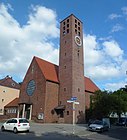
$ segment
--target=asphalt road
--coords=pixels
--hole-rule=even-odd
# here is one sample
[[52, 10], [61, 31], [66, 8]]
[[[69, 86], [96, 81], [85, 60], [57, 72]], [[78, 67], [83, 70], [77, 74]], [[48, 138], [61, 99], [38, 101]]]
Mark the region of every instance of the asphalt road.
[[[127, 140], [127, 128], [125, 127], [115, 126], [111, 127], [111, 129], [110, 130], [103, 133], [101, 133], [91, 132], [87, 130], [86, 125], [76, 125], [75, 128], [75, 132], [74, 130], [73, 126], [69, 124], [43, 124], [31, 123], [31, 128], [29, 133], [21, 133], [15, 134], [11, 132], [1, 132], [0, 130], [0, 140], [11, 140], [9, 139], [16, 140], [36, 140], [41, 140], [39, 139], [48, 140]], [[74, 135], [73, 132], [74, 132], [76, 133]], [[0, 125], [1, 127], [1, 123]]]

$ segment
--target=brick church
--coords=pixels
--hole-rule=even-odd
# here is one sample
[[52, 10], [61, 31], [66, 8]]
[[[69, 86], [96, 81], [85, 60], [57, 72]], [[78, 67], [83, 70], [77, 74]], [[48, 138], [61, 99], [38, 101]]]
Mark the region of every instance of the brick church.
[[[22, 84], [19, 99], [19, 106], [18, 117], [25, 117], [30, 120], [33, 120], [44, 123], [73, 123], [74, 116], [75, 114], [75, 122], [80, 123], [84, 122], [85, 118], [85, 108], [88, 108], [90, 103], [90, 97], [95, 91], [99, 89], [90, 79], [84, 76], [84, 66], [83, 43], [83, 35], [82, 22], [72, 14], [60, 22], [60, 49], [59, 66], [49, 62], [37, 57], [34, 57], [28, 69]], [[69, 103], [66, 101], [70, 101], [74, 98], [79, 104], [75, 104], [75, 111], [73, 105], [73, 101]]]

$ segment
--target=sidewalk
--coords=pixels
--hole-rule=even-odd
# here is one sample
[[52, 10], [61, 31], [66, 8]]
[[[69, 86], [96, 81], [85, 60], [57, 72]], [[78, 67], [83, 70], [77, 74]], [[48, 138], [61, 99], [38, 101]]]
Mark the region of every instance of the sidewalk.
[[31, 132], [38, 136], [50, 133], [57, 133], [67, 135], [83, 136], [86, 136], [90, 134], [92, 132], [87, 131], [87, 124], [77, 124], [74, 126], [71, 124], [43, 124], [35, 123], [31, 122], [30, 125], [31, 125], [30, 132]]

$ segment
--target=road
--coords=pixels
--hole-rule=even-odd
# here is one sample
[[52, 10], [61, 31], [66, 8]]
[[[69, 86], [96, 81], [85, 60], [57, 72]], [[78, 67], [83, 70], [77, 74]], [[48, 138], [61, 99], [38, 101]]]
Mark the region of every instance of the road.
[[[76, 125], [75, 128], [75, 134], [73, 134], [73, 130], [74, 130], [72, 125], [68, 124], [43, 124], [31, 123], [31, 126], [30, 133], [21, 133], [15, 134], [11, 132], [1, 132], [0, 130], [0, 140], [18, 140], [16, 139], [21, 140], [43, 140], [41, 139], [46, 140], [127, 140], [127, 128], [125, 127], [121, 127], [115, 126], [111, 127], [111, 129], [107, 132], [101, 133], [91, 132], [86, 129], [86, 126], [82, 125]], [[1, 123], [0, 125], [1, 127]]]

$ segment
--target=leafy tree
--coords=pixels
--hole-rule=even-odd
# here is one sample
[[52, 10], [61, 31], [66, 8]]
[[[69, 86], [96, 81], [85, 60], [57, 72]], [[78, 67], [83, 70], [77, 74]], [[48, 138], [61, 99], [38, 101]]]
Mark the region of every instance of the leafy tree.
[[92, 95], [90, 107], [88, 111], [87, 109], [87, 114], [89, 117], [90, 118], [96, 118], [100, 119], [104, 117], [108, 117], [111, 112], [110, 107], [110, 105], [112, 101], [110, 98], [110, 94], [106, 91], [99, 91], [95, 92], [95, 93], [93, 97]]
[[114, 92], [102, 91], [98, 91], [94, 93], [94, 97], [93, 95], [91, 99], [90, 107], [87, 111], [86, 109], [86, 116], [88, 120], [88, 118], [90, 119], [95, 118], [100, 119], [106, 117], [110, 117], [108, 116], [112, 113], [117, 113], [120, 118], [120, 116], [121, 114], [127, 112], [127, 95], [126, 88], [127, 90], [126, 86], [125, 88], [122, 88]]
[[122, 113], [123, 113], [127, 112], [127, 93], [124, 89], [123, 91], [123, 88], [120, 89], [116, 91], [112, 93], [114, 94], [111, 94], [112, 102], [112, 112], [114, 113], [118, 113], [116, 114], [120, 117]]

